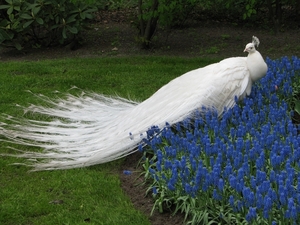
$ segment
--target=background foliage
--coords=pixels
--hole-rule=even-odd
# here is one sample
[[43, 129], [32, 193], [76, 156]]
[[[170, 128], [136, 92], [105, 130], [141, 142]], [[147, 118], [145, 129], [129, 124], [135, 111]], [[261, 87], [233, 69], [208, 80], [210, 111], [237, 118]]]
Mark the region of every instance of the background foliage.
[[279, 31], [281, 26], [288, 16], [290, 21], [299, 20], [300, 16], [300, 2], [296, 0], [269, 0], [265, 1], [253, 0], [214, 0], [210, 1], [206, 0], [140, 0], [136, 1], [128, 0], [114, 0], [106, 1], [102, 0], [98, 1], [90, 0], [32, 0], [28, 1], [18, 0], [0, 0], [0, 15], [3, 19], [0, 23], [0, 45], [5, 46], [14, 47], [20, 49], [26, 46], [33, 47], [48, 46], [80, 41], [80, 35], [82, 31], [87, 25], [91, 24], [94, 13], [101, 13], [97, 10], [124, 10], [129, 8], [134, 9], [132, 15], [134, 23], [138, 30], [138, 40], [141, 44], [143, 48], [149, 48], [158, 26], [167, 28], [183, 26], [188, 22], [194, 21], [205, 18], [208, 20], [215, 18], [233, 23], [247, 22], [253, 26], [262, 25], [267, 26], [277, 32]]
[[78, 41], [79, 35], [83, 28], [87, 25], [87, 21], [93, 18], [93, 12], [98, 10], [90, 4], [84, 2], [64, 0], [33, 0], [29, 1], [17, 0], [1, 0], [0, 9], [0, 14], [3, 18], [0, 23], [0, 43], [5, 46], [12, 46], [20, 50], [26, 46], [36, 47], [70, 43], [72, 41]]

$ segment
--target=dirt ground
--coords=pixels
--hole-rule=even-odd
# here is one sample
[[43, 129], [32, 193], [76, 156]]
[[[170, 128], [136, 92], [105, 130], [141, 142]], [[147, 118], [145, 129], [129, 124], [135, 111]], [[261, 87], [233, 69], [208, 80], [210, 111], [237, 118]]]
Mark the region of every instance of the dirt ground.
[[[146, 196], [147, 186], [143, 185], [144, 179], [140, 174], [144, 171], [136, 163], [140, 161], [142, 154], [138, 152], [131, 155], [126, 158], [119, 172], [121, 182], [121, 186], [124, 191], [130, 198], [133, 204], [137, 209], [141, 211], [146, 215], [147, 215], [152, 225], [180, 225], [184, 224], [184, 214], [179, 214], [173, 215], [171, 211], [167, 211], [163, 213], [159, 213], [158, 210], [153, 211], [152, 216], [151, 213], [154, 203], [151, 193]], [[124, 174], [124, 170], [134, 171], [129, 175]]]
[[[138, 31], [134, 24], [126, 14], [117, 11], [112, 13], [102, 13], [98, 16], [91, 29], [83, 32], [83, 46], [71, 45], [63, 47], [58, 47], [35, 49], [30, 49], [20, 52], [16, 50], [8, 49], [0, 49], [0, 60], [36, 60], [50, 58], [75, 57], [93, 57], [116, 56], [145, 55], [159, 55], [189, 57], [204, 57], [221, 59], [229, 57], [242, 56], [246, 55], [243, 51], [246, 44], [250, 42], [253, 35], [259, 38], [261, 43], [258, 49], [263, 56], [275, 59], [284, 56], [300, 55], [300, 20], [298, 26], [296, 21], [290, 21], [294, 24], [288, 28], [288, 25], [282, 26], [277, 34], [268, 26], [261, 25], [242, 24], [242, 22], [237, 23], [209, 19], [189, 22], [180, 28], [172, 29], [158, 28], [153, 39], [152, 48], [149, 50], [142, 50], [137, 40]], [[69, 50], [74, 47], [77, 50]]]
[[[5, 49], [0, 50], [0, 61], [15, 60], [34, 60], [70, 57], [101, 57], [112, 56], [116, 57], [120, 56], [145, 55], [161, 55], [183, 57], [204, 57], [221, 59], [229, 57], [240, 56], [247, 56], [243, 51], [245, 45], [250, 42], [253, 34], [260, 39], [261, 43], [258, 49], [263, 56], [275, 59], [285, 56], [300, 56], [300, 28], [296, 26], [292, 29], [283, 28], [275, 35], [271, 28], [254, 27], [235, 25], [231, 23], [214, 21], [199, 21], [199, 23], [175, 29], [158, 29], [153, 40], [152, 49], [148, 50], [142, 50], [136, 40], [137, 30], [123, 15], [116, 12], [111, 14], [107, 17], [99, 18], [93, 25], [92, 29], [86, 32], [84, 36], [84, 43], [82, 47], [77, 46], [76, 50], [70, 50], [70, 46], [27, 50], [23, 52], [19, 52], [15, 50]], [[136, 166], [141, 156], [137, 153], [127, 157], [119, 172], [122, 187], [124, 191], [130, 198], [136, 208], [148, 215], [152, 225], [164, 225], [169, 224], [176, 225], [183, 224], [183, 215], [178, 215], [172, 216], [171, 211], [161, 214], [156, 211], [150, 216], [153, 205], [152, 195], [146, 196], [146, 187], [139, 184], [143, 181], [138, 172], [128, 175], [123, 174], [123, 170], [138, 171], [142, 170]]]

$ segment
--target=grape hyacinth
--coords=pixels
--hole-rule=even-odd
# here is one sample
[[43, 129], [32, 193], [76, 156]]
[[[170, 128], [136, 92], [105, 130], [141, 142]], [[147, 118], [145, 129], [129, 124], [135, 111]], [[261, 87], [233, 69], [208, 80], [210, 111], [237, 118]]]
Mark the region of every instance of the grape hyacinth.
[[300, 140], [297, 127], [292, 121], [292, 114], [289, 101], [293, 95], [292, 83], [300, 74], [300, 59], [283, 57], [277, 60], [266, 59], [269, 68], [266, 76], [254, 85], [251, 95], [231, 109], [227, 110], [220, 119], [215, 112], [209, 112], [204, 116], [199, 115], [184, 121], [172, 127], [167, 124], [162, 130], [157, 127], [150, 129], [148, 133], [146, 152], [154, 155], [145, 165], [147, 178], [151, 178], [153, 182], [150, 188], [156, 198], [156, 204], [171, 203], [175, 206], [175, 211], [184, 212], [190, 223], [195, 224], [201, 222], [203, 213], [210, 209], [209, 215], [216, 213], [210, 219], [218, 222], [223, 221], [230, 223], [229, 218], [236, 223], [243, 222], [254, 224], [300, 224]]

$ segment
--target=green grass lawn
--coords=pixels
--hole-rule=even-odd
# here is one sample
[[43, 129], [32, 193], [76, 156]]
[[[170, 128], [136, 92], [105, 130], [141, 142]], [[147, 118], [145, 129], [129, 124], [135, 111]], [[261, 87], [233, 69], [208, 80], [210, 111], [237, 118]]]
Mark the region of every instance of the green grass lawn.
[[[23, 166], [10, 164], [25, 161], [21, 159], [1, 156], [0, 161], [0, 224], [6, 225], [29, 224], [45, 225], [50, 224], [105, 224], [109, 225], [118, 224], [135, 224], [140, 225], [149, 224], [147, 216], [134, 209], [128, 197], [123, 194], [117, 172], [122, 160], [92, 167], [60, 171], [49, 171], [28, 173], [30, 168]], [[69, 89], [75, 86], [83, 90], [112, 95], [116, 94], [136, 100], [143, 100], [147, 98], [163, 85], [172, 79], [190, 70], [212, 63], [212, 61], [198, 58], [190, 59], [167, 57], [127, 57], [121, 58], [80, 58], [53, 60], [35, 61], [0, 62], [0, 113], [16, 116], [23, 116], [23, 112], [16, 104], [27, 106], [31, 103], [38, 104], [40, 100], [27, 90], [37, 94], [42, 94], [52, 97], [62, 97], [64, 93], [75, 91]], [[0, 142], [0, 153], [11, 152], [6, 143]], [[29, 147], [18, 146], [23, 150]]]

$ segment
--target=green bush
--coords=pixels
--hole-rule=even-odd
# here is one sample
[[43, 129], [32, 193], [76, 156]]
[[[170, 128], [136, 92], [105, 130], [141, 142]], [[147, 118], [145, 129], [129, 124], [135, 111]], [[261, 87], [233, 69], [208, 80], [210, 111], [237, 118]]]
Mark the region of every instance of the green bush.
[[78, 1], [62, 0], [32, 0], [28, 1], [20, 0], [0, 0], [0, 15], [3, 18], [0, 23], [0, 45], [8, 47], [14, 47], [20, 50], [27, 46], [35, 47], [44, 46], [60, 45], [68, 43], [71, 41], [78, 39], [79, 35], [83, 28], [87, 25], [87, 21], [93, 18], [93, 12], [97, 11], [97, 8], [89, 4]]

